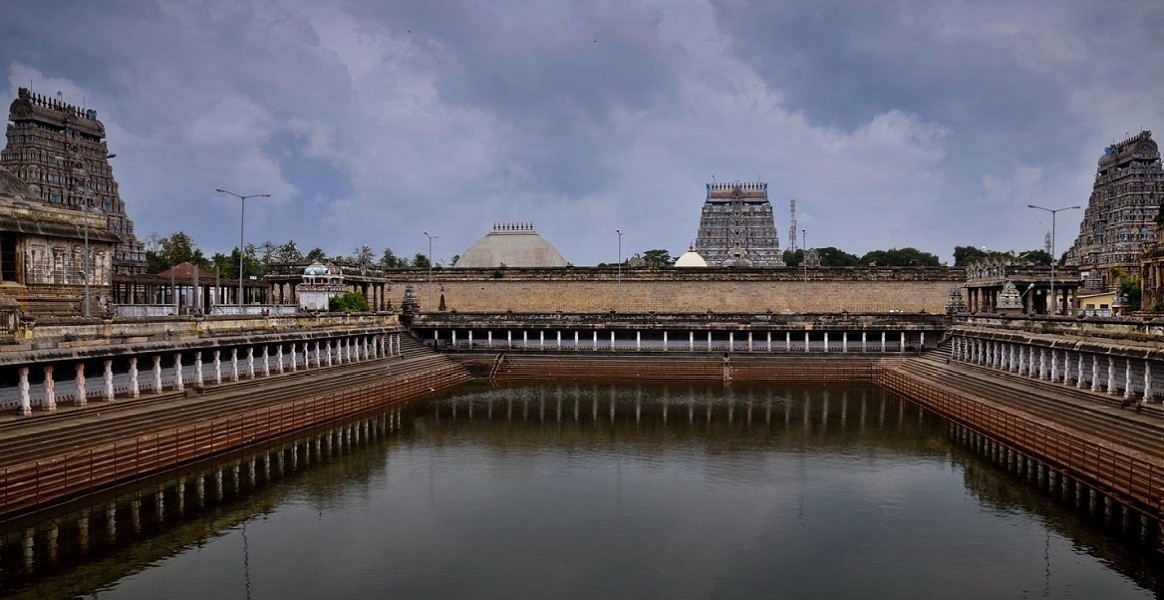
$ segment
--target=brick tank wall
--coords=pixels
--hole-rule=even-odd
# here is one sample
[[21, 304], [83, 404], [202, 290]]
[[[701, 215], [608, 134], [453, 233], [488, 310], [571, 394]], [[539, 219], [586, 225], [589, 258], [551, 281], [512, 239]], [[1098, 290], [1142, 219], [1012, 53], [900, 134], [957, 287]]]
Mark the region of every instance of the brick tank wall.
[[431, 285], [425, 272], [401, 271], [389, 275], [388, 295], [398, 307], [406, 285], [413, 285], [424, 313], [438, 310], [442, 294], [446, 310], [462, 312], [607, 312], [727, 312], [754, 313], [845, 312], [944, 312], [950, 289], [964, 283], [962, 269], [810, 269], [807, 285], [802, 272], [792, 268], [771, 270], [625, 270], [620, 277], [613, 269], [536, 269], [498, 271], [449, 269], [434, 273]]

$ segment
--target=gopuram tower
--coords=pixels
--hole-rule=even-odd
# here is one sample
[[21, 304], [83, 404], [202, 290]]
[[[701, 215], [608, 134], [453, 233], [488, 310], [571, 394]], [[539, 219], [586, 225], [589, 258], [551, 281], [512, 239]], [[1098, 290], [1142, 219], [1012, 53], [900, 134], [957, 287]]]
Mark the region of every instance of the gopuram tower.
[[767, 183], [760, 182], [750, 183], [707, 183], [705, 204], [702, 209], [700, 225], [694, 248], [705, 259], [709, 266], [728, 266], [737, 265], [757, 267], [774, 267], [785, 266], [780, 246], [771, 205], [767, 193]]
[[108, 159], [112, 157], [105, 142], [105, 128], [93, 109], [82, 109], [55, 99], [36, 94], [25, 88], [19, 88], [17, 99], [11, 103], [6, 135], [7, 143], [0, 155], [0, 163], [29, 186], [32, 196], [48, 206], [90, 211], [102, 215], [107, 219], [109, 231], [122, 240], [116, 247], [112, 270], [117, 274], [143, 273], [146, 267], [144, 247], [135, 237], [132, 222], [127, 215]]
[[1148, 130], [1106, 148], [1099, 160], [1094, 186], [1086, 208], [1078, 237], [1067, 256], [1068, 264], [1078, 264], [1085, 288], [1093, 290], [1111, 289], [1117, 282], [1111, 277], [1110, 268], [1117, 267], [1131, 275], [1138, 273], [1140, 257], [1145, 246], [1156, 242], [1155, 221], [1164, 197], [1164, 176], [1159, 149]]

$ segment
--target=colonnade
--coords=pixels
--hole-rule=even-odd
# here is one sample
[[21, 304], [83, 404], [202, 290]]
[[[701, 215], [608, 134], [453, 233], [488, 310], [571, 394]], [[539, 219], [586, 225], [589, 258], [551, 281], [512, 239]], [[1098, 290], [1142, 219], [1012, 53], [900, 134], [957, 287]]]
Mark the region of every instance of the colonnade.
[[1091, 391], [1119, 395], [1128, 400], [1137, 398], [1144, 402], [1153, 401], [1157, 387], [1152, 360], [1133, 357], [987, 339], [960, 335], [952, 337], [951, 359], [984, 366]]
[[[516, 349], [597, 351], [601, 350], [672, 351], [704, 352], [709, 351], [748, 352], [838, 352], [842, 353], [897, 352], [924, 349], [927, 343], [926, 332], [921, 330], [875, 331], [772, 331], [618, 330], [536, 330], [522, 329], [486, 330], [462, 328], [441, 329], [435, 328], [425, 335], [433, 345], [467, 349]], [[939, 336], [931, 335], [929, 339], [932, 345]]]
[[[173, 390], [183, 390], [187, 384], [199, 387], [211, 384], [221, 384], [223, 380], [236, 381], [307, 369], [328, 367], [384, 357], [401, 355], [400, 332], [371, 334], [345, 335], [319, 339], [153, 353], [117, 358], [128, 362], [126, 370], [114, 371], [114, 357], [101, 358], [103, 368], [100, 385], [91, 387], [86, 377], [87, 362], [79, 360], [72, 364], [75, 376], [71, 382], [71, 389], [59, 394], [55, 370], [61, 363], [42, 365], [43, 378], [37, 406], [49, 411], [56, 410], [59, 401], [71, 399], [76, 406], [85, 406], [90, 397], [111, 401], [118, 396], [139, 397], [144, 388], [160, 395], [167, 386]], [[21, 415], [31, 415], [33, 403], [30, 381], [31, 364], [18, 367], [18, 405]], [[184, 356], [192, 358], [193, 368], [183, 363]], [[143, 361], [150, 374], [143, 377], [141, 368]]]

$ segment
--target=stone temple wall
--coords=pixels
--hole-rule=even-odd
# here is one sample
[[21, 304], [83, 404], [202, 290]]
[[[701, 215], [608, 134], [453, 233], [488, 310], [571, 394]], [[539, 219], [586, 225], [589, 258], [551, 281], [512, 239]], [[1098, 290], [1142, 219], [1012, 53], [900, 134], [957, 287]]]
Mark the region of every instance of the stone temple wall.
[[445, 310], [461, 312], [637, 312], [680, 313], [716, 312], [767, 313], [918, 312], [943, 313], [952, 287], [960, 287], [965, 281], [963, 269], [810, 268], [806, 285], [801, 269], [624, 269], [620, 276], [614, 269], [591, 268], [433, 271], [431, 285], [424, 270], [389, 271], [387, 294], [398, 307], [406, 285], [414, 286], [422, 312], [437, 312], [443, 294]]

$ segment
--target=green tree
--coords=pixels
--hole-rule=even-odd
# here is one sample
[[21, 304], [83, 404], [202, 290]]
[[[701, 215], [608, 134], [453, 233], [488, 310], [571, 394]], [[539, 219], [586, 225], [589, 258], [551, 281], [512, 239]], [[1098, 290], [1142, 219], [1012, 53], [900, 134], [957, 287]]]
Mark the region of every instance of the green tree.
[[407, 259], [396, 256], [394, 252], [389, 248], [384, 248], [379, 262], [379, 266], [386, 269], [401, 268], [405, 268], [409, 267]]
[[303, 260], [304, 258], [297, 244], [294, 240], [288, 240], [288, 242], [279, 246], [276, 255], [279, 262], [298, 262]]
[[[859, 260], [857, 256], [834, 247], [824, 247], [822, 248], [813, 248], [820, 260], [821, 266], [854, 266], [859, 264]], [[802, 248], [795, 251], [785, 251], [783, 255], [786, 265], [793, 266], [798, 266], [802, 264], [804, 252]]]
[[887, 250], [877, 250], [866, 253], [860, 260], [860, 264], [867, 265], [875, 264], [879, 266], [899, 267], [906, 266], [940, 266], [940, 261], [936, 255], [910, 247], [900, 249], [894, 248]]
[[327, 260], [327, 257], [325, 251], [318, 247], [311, 249], [302, 259], [311, 262], [323, 262]]
[[1049, 266], [1053, 259], [1052, 255], [1044, 250], [1040, 249], [1036, 249], [1020, 253], [1016, 258], [1018, 262], [1034, 265]]
[[651, 249], [643, 252], [642, 257], [644, 266], [654, 268], [670, 267], [674, 262], [668, 250], [662, 249]]
[[208, 266], [209, 262], [190, 236], [184, 232], [179, 231], [166, 237], [152, 236], [150, 247], [155, 248], [146, 252], [147, 266], [147, 273], [159, 273], [183, 262], [187, 262], [204, 267]]
[[429, 259], [424, 253], [417, 252], [413, 258], [411, 266], [414, 268], [426, 268], [430, 267], [431, 263]]
[[362, 293], [356, 292], [345, 292], [332, 297], [329, 301], [329, 310], [335, 312], [366, 312], [370, 311], [370, 306], [366, 298]]

